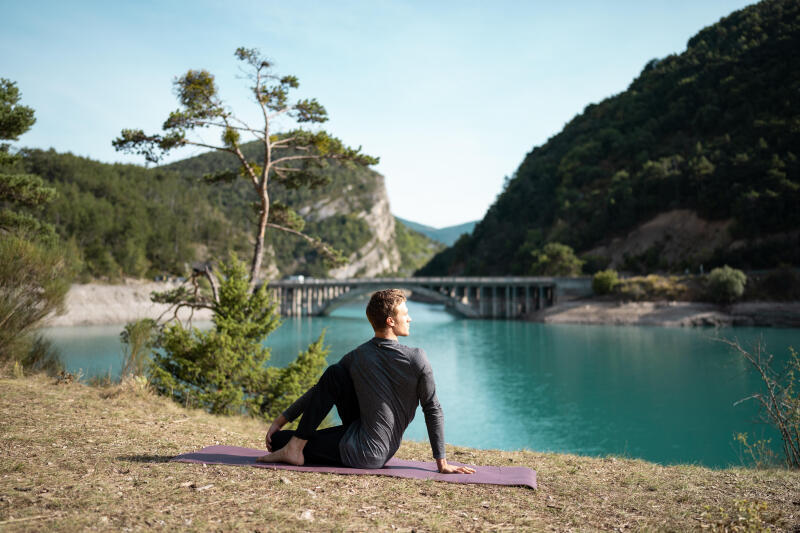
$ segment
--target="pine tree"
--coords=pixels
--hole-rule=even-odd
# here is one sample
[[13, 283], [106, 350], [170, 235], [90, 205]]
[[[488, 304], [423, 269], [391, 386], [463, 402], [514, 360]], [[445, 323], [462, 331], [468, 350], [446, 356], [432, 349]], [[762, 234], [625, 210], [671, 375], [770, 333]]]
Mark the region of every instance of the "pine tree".
[[[48, 362], [31, 357], [36, 341], [34, 333], [48, 313], [61, 309], [73, 274], [73, 262], [68, 259], [59, 243], [53, 227], [36, 218], [33, 212], [54, 198], [55, 190], [45, 186], [40, 177], [24, 173], [21, 169], [19, 156], [11, 152], [10, 143], [0, 143], [0, 368], [13, 361], [31, 367], [49, 366]], [[19, 136], [31, 128], [35, 121], [33, 109], [20, 104], [20, 93], [14, 82], [0, 77], [0, 140], [18, 140]]]
[[[322, 241], [303, 232], [304, 220], [287, 205], [271, 200], [268, 185], [277, 182], [290, 189], [313, 188], [327, 183], [328, 178], [320, 171], [334, 161], [349, 165], [369, 166], [379, 160], [350, 147], [323, 131], [308, 131], [301, 127], [287, 132], [275, 132], [273, 123], [280, 117], [289, 117], [299, 124], [327, 122], [327, 111], [316, 99], [289, 100], [289, 93], [300, 86], [296, 76], [273, 74], [271, 63], [255, 49], [238, 48], [234, 54], [250, 75], [252, 95], [264, 121], [257, 128], [237, 117], [221, 98], [213, 75], [204, 70], [191, 70], [175, 80], [174, 85], [181, 107], [169, 115], [163, 126], [163, 133], [149, 135], [138, 129], [125, 129], [113, 143], [117, 150], [143, 155], [147, 161], [158, 162], [169, 151], [186, 146], [195, 146], [230, 154], [240, 162], [238, 172], [229, 170], [202, 177], [209, 182], [229, 182], [243, 178], [253, 186], [255, 219], [252, 228], [252, 257], [248, 268], [234, 256], [215, 268], [211, 263], [194, 268], [188, 285], [153, 296], [154, 301], [170, 304], [176, 312], [182, 308], [212, 310], [214, 327], [207, 331], [186, 327], [177, 320], [159, 326], [156, 336], [163, 353], [155, 352], [150, 378], [158, 391], [188, 405], [196, 405], [216, 413], [250, 412], [272, 418], [316, 382], [324, 367], [327, 350], [323, 345], [324, 333], [287, 368], [277, 369], [265, 366], [271, 354], [262, 344], [279, 323], [276, 306], [266, 291], [266, 281], [260, 275], [266, 230], [286, 232], [308, 242], [333, 264], [343, 261], [342, 254]], [[263, 148], [261, 160], [247, 159], [242, 148], [242, 135], [253, 137]], [[192, 133], [215, 128], [220, 134], [220, 144], [211, 144]]]

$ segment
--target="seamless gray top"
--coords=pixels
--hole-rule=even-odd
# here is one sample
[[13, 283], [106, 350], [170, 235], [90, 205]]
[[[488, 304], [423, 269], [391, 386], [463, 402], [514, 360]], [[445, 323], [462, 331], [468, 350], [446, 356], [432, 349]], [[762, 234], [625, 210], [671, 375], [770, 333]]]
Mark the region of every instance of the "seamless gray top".
[[[360, 418], [349, 426], [339, 444], [340, 452], [344, 465], [356, 468], [380, 468], [395, 454], [400, 445], [403, 433], [414, 417], [417, 405], [421, 404], [434, 458], [445, 458], [443, 413], [436, 394], [433, 372], [424, 350], [403, 345], [397, 341], [375, 337], [345, 355], [340, 362], [350, 373], [359, 402]], [[288, 421], [296, 419], [304, 410], [312, 391], [310, 390], [283, 412]]]

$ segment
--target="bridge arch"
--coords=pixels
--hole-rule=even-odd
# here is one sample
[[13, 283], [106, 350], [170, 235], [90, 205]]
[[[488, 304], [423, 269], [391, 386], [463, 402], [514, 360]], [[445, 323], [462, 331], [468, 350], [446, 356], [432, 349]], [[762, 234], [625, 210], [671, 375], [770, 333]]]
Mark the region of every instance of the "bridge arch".
[[[336, 309], [360, 297], [385, 288], [385, 285], [376, 285], [374, 286], [362, 286], [356, 287], [324, 303], [318, 313], [324, 316], [328, 316]], [[473, 316], [458, 309], [456, 300], [442, 293], [420, 286], [402, 286], [402, 284], [394, 284], [392, 288], [404, 289], [424, 296], [438, 303], [442, 303], [447, 308], [455, 312], [460, 315], [468, 317]]]

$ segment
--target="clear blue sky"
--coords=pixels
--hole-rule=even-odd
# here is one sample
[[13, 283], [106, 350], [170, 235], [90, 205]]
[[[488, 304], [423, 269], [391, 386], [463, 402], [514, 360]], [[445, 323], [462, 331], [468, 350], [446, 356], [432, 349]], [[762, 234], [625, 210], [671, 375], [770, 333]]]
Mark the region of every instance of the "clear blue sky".
[[[232, 53], [239, 46], [256, 47], [276, 62], [276, 73], [298, 75], [301, 85], [298, 97], [317, 97], [332, 117], [324, 129], [382, 159], [376, 169], [385, 176], [394, 214], [439, 228], [481, 218], [501, 189], [504, 177], [512, 174], [528, 151], [546, 141], [587, 105], [624, 90], [648, 60], [684, 51], [688, 39], [702, 28], [753, 2], [736, 0], [494, 1], [242, 1], [9, 1], [3, 2], [0, 23], [0, 76], [17, 81], [25, 104], [35, 108], [37, 123], [16, 145], [67, 151], [99, 160], [143, 163], [143, 159], [114, 152], [110, 143], [123, 127], [138, 127], [154, 133], [177, 103], [172, 92], [171, 79], [191, 68], [205, 68], [215, 74], [223, 96], [240, 115], [258, 119]], [[172, 159], [187, 157], [199, 152], [187, 148]]]

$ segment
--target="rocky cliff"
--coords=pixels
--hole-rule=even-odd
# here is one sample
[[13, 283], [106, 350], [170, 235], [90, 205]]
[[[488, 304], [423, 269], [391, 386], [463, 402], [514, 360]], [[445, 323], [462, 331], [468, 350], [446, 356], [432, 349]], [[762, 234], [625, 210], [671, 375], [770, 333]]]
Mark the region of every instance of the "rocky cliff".
[[[270, 186], [270, 199], [287, 204], [305, 220], [305, 233], [318, 237], [343, 252], [348, 262], [344, 265], [330, 270], [311, 247], [296, 237], [268, 230], [266, 241], [266, 254], [263, 275], [268, 278], [299, 274], [315, 277], [367, 277], [400, 271], [402, 260], [395, 238], [395, 221], [392, 214], [383, 176], [370, 169], [333, 165], [324, 171], [329, 179], [327, 183], [313, 189], [286, 189], [276, 183]], [[236, 166], [236, 161], [225, 154], [208, 153], [169, 165], [170, 169], [190, 178]], [[250, 195], [249, 184], [240, 183], [223, 186], [220, 192], [227, 216], [242, 228], [248, 224]], [[259, 146], [244, 145], [247, 157], [258, 157]]]

